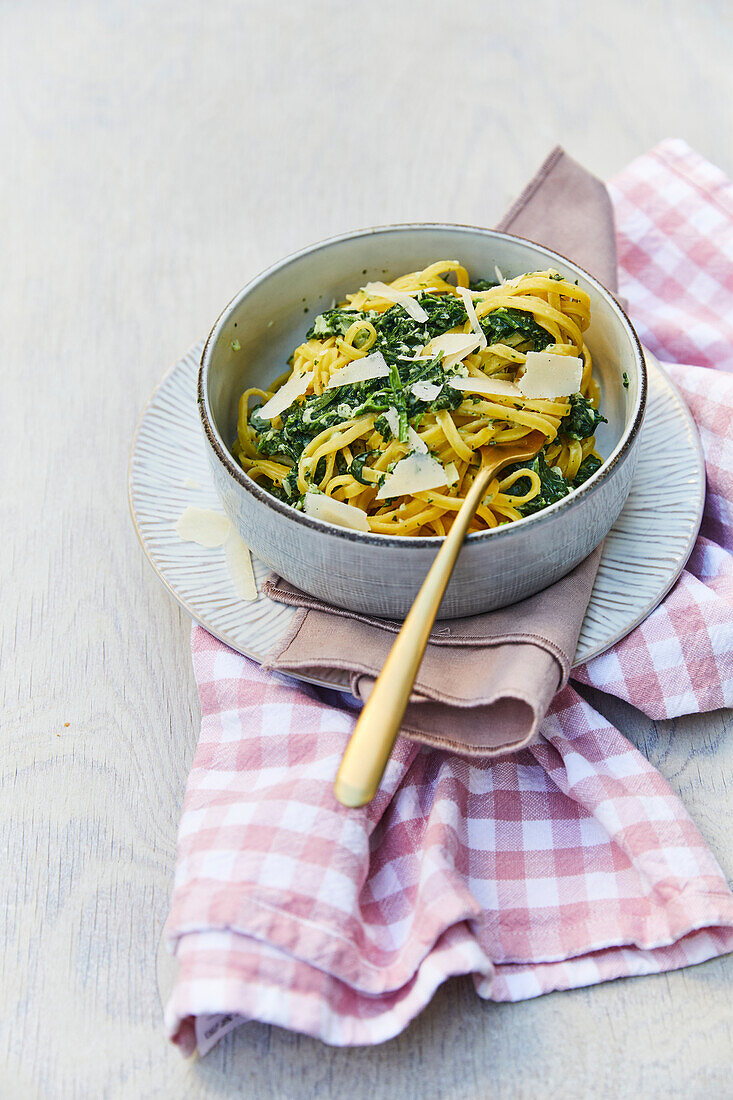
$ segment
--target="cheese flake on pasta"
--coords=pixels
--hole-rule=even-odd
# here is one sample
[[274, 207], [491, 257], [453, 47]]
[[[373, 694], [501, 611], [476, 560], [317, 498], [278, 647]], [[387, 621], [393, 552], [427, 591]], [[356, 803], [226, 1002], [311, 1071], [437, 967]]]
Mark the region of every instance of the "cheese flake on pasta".
[[471, 292], [468, 288], [458, 287], [457, 291], [463, 302], [473, 332], [479, 339], [478, 347], [483, 349], [487, 347], [487, 338], [481, 326], [475, 309]]
[[525, 370], [517, 384], [521, 393], [528, 399], [555, 399], [577, 393], [580, 389], [583, 369], [583, 362], [581, 358], [544, 352], [528, 352], [526, 358]]
[[461, 361], [479, 346], [479, 337], [473, 334], [445, 334], [432, 339], [424, 350], [432, 357], [436, 356], [439, 352], [443, 352], [442, 364], [445, 369], [449, 368]]
[[427, 446], [414, 429], [408, 425], [408, 441], [414, 451], [425, 454], [428, 450]]
[[383, 414], [384, 418], [388, 425], [394, 438], [398, 438], [399, 434], [399, 414], [396, 408], [390, 406]]
[[447, 485], [448, 479], [444, 467], [428, 453], [414, 452], [396, 464], [393, 470], [385, 479], [377, 494], [376, 499], [381, 500], [404, 495], [409, 495]]
[[[399, 414], [396, 408], [391, 407], [383, 413], [384, 418], [389, 426], [393, 437], [399, 439]], [[428, 448], [415, 430], [408, 423], [408, 442], [413, 450], [422, 453], [427, 453]]]
[[424, 381], [416, 381], [410, 388], [413, 395], [420, 400], [428, 402], [433, 401], [437, 398], [444, 387], [440, 384]]
[[470, 376], [468, 377], [453, 377], [447, 382], [451, 387], [461, 391], [489, 397], [496, 396], [522, 399], [523, 395], [517, 385], [507, 380], [488, 377], [480, 377]]
[[362, 509], [334, 499], [322, 493], [306, 493], [304, 500], [304, 510], [307, 515], [342, 527], [360, 531], [370, 531], [366, 514]]
[[417, 322], [422, 323], [428, 320], [428, 314], [414, 299], [411, 295], [422, 291], [405, 292], [397, 290], [383, 282], [368, 282], [363, 289], [369, 296], [381, 298], [399, 305]]
[[344, 366], [333, 371], [327, 383], [327, 389], [333, 389], [344, 385], [358, 383], [377, 378], [389, 376], [389, 368], [381, 352], [377, 351], [362, 358], [353, 360]]
[[314, 371], [308, 371], [301, 375], [293, 376], [262, 406], [258, 409], [258, 413], [261, 418], [271, 420], [290, 407], [298, 397], [304, 395], [314, 376]]

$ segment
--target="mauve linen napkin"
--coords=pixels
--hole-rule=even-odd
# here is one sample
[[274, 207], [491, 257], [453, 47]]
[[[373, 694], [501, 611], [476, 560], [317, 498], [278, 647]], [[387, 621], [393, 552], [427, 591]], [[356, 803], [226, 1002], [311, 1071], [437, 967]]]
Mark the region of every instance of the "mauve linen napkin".
[[[432, 633], [402, 725], [402, 734], [413, 740], [467, 755], [490, 755], [520, 749], [532, 741], [554, 696], [566, 683], [600, 559], [600, 547], [568, 575], [538, 594], [502, 610], [468, 618], [439, 621]], [[612, 207], [605, 185], [556, 147], [498, 226], [561, 252], [591, 272], [615, 293], [617, 286], [615, 231]], [[300, 610], [288, 635], [268, 657], [265, 668], [327, 678], [334, 669], [349, 672], [353, 695], [365, 702], [388, 653], [400, 624], [344, 611], [307, 596], [279, 577], [270, 576], [263, 590], [272, 599], [297, 606]]]

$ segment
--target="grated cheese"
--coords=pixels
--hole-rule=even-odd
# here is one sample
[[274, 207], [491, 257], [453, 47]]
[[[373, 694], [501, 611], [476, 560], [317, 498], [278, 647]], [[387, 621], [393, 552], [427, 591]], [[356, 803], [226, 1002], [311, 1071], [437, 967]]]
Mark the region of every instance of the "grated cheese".
[[543, 352], [529, 352], [526, 357], [525, 370], [517, 384], [523, 395], [528, 398], [551, 399], [568, 396], [579, 391], [582, 379], [583, 363], [582, 358]]
[[369, 296], [381, 298], [399, 305], [417, 322], [422, 323], [428, 320], [428, 313], [410, 296], [421, 292], [421, 291], [408, 292], [396, 290], [383, 282], [368, 282], [363, 289]]
[[357, 383], [377, 378], [389, 376], [389, 368], [381, 352], [377, 351], [362, 358], [353, 360], [344, 366], [333, 371], [327, 383], [327, 389], [333, 389], [344, 385]]
[[322, 493], [306, 493], [304, 500], [304, 510], [307, 515], [338, 526], [360, 531], [370, 531], [366, 514], [362, 509], [334, 499]]
[[446, 472], [442, 465], [429, 454], [415, 451], [397, 463], [392, 472], [385, 479], [377, 494], [376, 500], [381, 500], [404, 495], [408, 495], [448, 485]]
[[479, 342], [478, 346], [483, 349], [487, 347], [487, 338], [480, 324], [473, 302], [471, 292], [468, 288], [458, 287], [458, 293], [462, 300], [467, 313], [470, 324], [475, 335], [479, 337]]
[[262, 406], [257, 411], [261, 418], [270, 420], [279, 415], [291, 406], [296, 399], [304, 394], [314, 377], [314, 371], [309, 371], [302, 375], [292, 377]]

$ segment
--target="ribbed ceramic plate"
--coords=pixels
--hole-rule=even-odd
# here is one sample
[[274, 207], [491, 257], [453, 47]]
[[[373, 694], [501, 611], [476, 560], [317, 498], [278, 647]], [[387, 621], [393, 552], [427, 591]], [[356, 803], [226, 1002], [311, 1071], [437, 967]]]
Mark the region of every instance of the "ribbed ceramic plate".
[[[141, 544], [159, 578], [184, 609], [207, 630], [239, 652], [261, 662], [288, 629], [296, 610], [263, 597], [247, 603], [237, 597], [221, 550], [208, 550], [180, 539], [173, 526], [188, 504], [222, 511], [209, 471], [195, 399], [197, 373], [203, 344], [197, 345], [166, 374], [143, 413], [133, 441], [129, 469], [129, 498], [132, 515]], [[705, 491], [704, 463], [696, 427], [681, 397], [654, 357], [646, 352], [649, 380], [648, 403], [636, 472], [627, 504], [606, 540], [598, 575], [579, 639], [575, 661], [577, 665], [602, 652], [635, 628], [659, 603], [680, 574], [691, 551], [700, 525]], [[268, 572], [266, 565], [254, 560], [255, 576], [260, 587]], [[335, 673], [328, 686], [346, 688], [347, 675]]]

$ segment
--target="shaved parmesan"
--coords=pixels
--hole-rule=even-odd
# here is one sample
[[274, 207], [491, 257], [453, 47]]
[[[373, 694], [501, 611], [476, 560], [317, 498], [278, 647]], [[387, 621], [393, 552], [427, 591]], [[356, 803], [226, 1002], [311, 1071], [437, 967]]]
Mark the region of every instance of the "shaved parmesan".
[[366, 514], [362, 509], [334, 499], [322, 493], [306, 493], [304, 500], [304, 510], [307, 515], [338, 526], [360, 531], [369, 531], [369, 526]]
[[523, 394], [515, 384], [507, 380], [488, 377], [454, 377], [448, 380], [450, 386], [461, 391], [490, 397], [494, 396], [503, 397], [523, 398]]
[[196, 481], [190, 477], [186, 477], [183, 484], [185, 488], [190, 489], [200, 489], [201, 485]]
[[440, 352], [443, 352], [442, 364], [444, 368], [449, 368], [462, 360], [479, 346], [479, 337], [473, 334], [446, 334], [432, 339], [424, 350], [430, 353], [432, 358]]
[[422, 323], [428, 320], [428, 313], [410, 296], [421, 292], [420, 290], [411, 292], [399, 291], [382, 282], [368, 282], [363, 289], [369, 296], [381, 298], [399, 305], [417, 322]]
[[526, 358], [525, 370], [517, 384], [523, 395], [529, 398], [553, 399], [570, 395], [578, 392], [580, 388], [583, 368], [582, 358], [555, 354], [546, 352], [528, 352]]
[[420, 361], [428, 361], [434, 357], [426, 353], [426, 347], [419, 348], [416, 353], [410, 356], [404, 355], [397, 356], [400, 360], [409, 362]]
[[398, 438], [399, 434], [399, 414], [396, 408], [390, 406], [383, 414], [384, 418], [386, 421], [394, 438]]
[[290, 407], [297, 398], [304, 395], [314, 376], [314, 371], [309, 371], [302, 375], [292, 377], [262, 406], [257, 410], [260, 418], [270, 420], [277, 416]]
[[432, 401], [436, 399], [442, 390], [442, 385], [425, 381], [417, 381], [410, 388], [412, 393], [417, 399], [425, 401]]
[[225, 543], [225, 559], [232, 583], [239, 598], [246, 601], [255, 601], [258, 597], [258, 592], [254, 575], [250, 551], [234, 529], [232, 529]]
[[497, 264], [494, 269], [498, 283], [500, 284], [505, 283], [505, 278]]
[[[393, 437], [399, 439], [399, 414], [397, 408], [391, 407], [382, 414], [387, 422]], [[413, 450], [422, 453], [427, 453], [427, 447], [414, 429], [408, 425], [408, 442]]]
[[410, 426], [408, 424], [408, 440], [414, 452], [427, 453], [428, 449], [426, 445], [415, 430]]
[[389, 368], [381, 352], [377, 351], [360, 359], [353, 360], [344, 366], [333, 371], [327, 383], [327, 389], [333, 389], [344, 385], [358, 383], [376, 378], [389, 376]]
[[231, 530], [231, 525], [229, 519], [220, 513], [214, 511], [193, 506], [188, 506], [179, 518], [175, 525], [175, 529], [181, 540], [193, 542], [205, 548], [218, 548], [224, 544]]
[[458, 293], [463, 302], [474, 334], [479, 338], [479, 348], [487, 348], [487, 338], [480, 324], [473, 302], [471, 292], [468, 288], [458, 287]]
[[382, 500], [399, 496], [412, 494], [448, 485], [446, 472], [442, 465], [429, 454], [414, 451], [409, 456], [397, 463], [392, 472], [385, 479], [377, 494], [376, 500]]
[[458, 469], [453, 461], [445, 466], [445, 471], [447, 479], [447, 484], [450, 486], [456, 483], [459, 478]]

